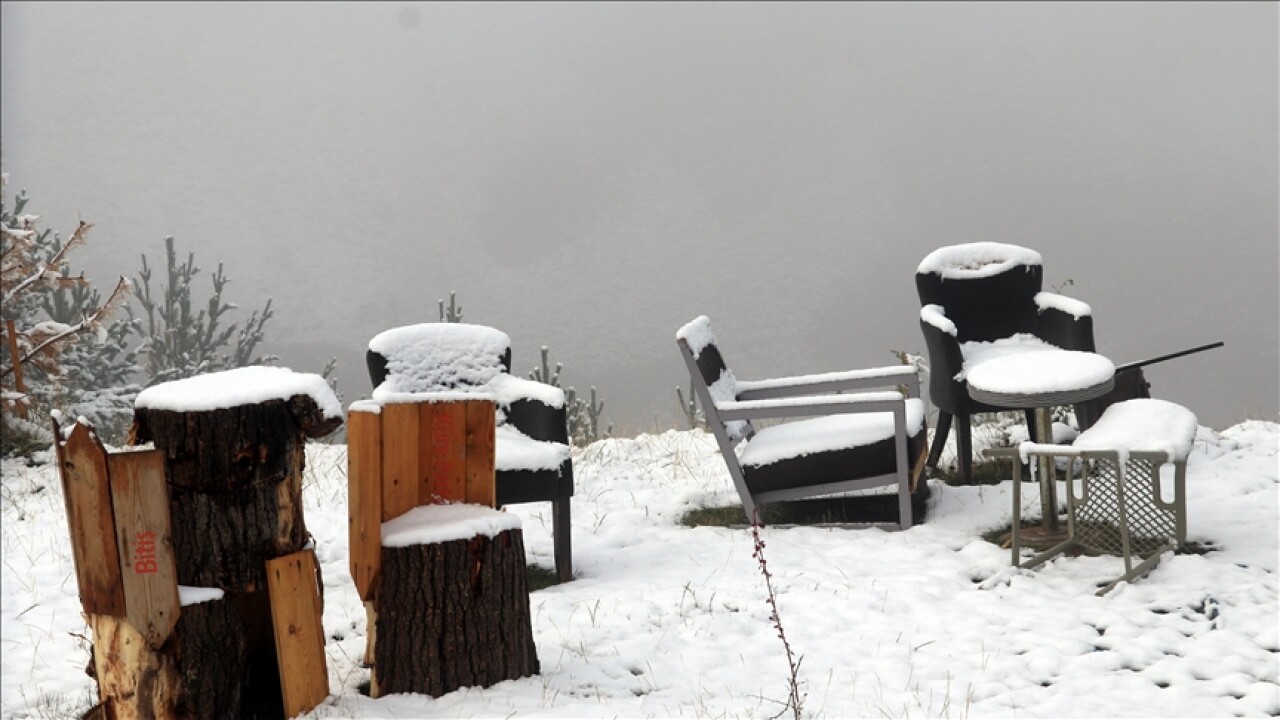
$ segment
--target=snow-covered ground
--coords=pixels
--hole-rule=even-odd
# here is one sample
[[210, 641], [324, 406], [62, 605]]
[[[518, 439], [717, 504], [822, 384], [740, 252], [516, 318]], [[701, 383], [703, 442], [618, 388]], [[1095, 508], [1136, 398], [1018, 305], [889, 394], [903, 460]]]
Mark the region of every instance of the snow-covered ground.
[[[804, 713], [817, 717], [1263, 716], [1280, 714], [1280, 596], [1277, 579], [1280, 520], [1280, 425], [1252, 420], [1219, 433], [1201, 427], [1188, 466], [1189, 539], [1212, 548], [1207, 554], [1168, 556], [1150, 576], [1098, 598], [1096, 585], [1120, 573], [1119, 558], [1061, 558], [1036, 571], [1011, 570], [1008, 553], [979, 538], [1011, 516], [1009, 486], [935, 487], [926, 523], [906, 532], [822, 527], [766, 528], [763, 534], [781, 616], [790, 644], [800, 656]], [[360, 695], [366, 617], [347, 571], [345, 446], [310, 445], [305, 493], [307, 526], [316, 537], [326, 593], [324, 618], [332, 695], [314, 714], [319, 717], [766, 717], [776, 715], [788, 694], [788, 669], [772, 625], [749, 529], [683, 528], [677, 521], [690, 508], [736, 502], [713, 440], [702, 432], [675, 432], [599, 442], [575, 454], [574, 553], [578, 580], [531, 594], [533, 628], [543, 671], [539, 676], [444, 696], [398, 695], [376, 700]], [[81, 619], [60, 489], [52, 468], [6, 461], [3, 470], [3, 717], [67, 717], [91, 705], [96, 690], [85, 672], [89, 632]], [[552, 567], [549, 504], [511, 507], [524, 521], [525, 543], [535, 561]], [[1027, 488], [1025, 513], [1036, 513], [1036, 493]]]

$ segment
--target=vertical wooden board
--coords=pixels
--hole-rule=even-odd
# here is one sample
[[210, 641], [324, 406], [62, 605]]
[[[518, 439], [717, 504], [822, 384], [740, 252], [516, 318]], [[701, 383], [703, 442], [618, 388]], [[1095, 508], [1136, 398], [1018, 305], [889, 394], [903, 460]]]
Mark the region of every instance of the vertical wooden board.
[[292, 718], [315, 707], [327, 698], [329, 691], [315, 556], [313, 550], [303, 550], [267, 561], [268, 589], [285, 717]]
[[63, 448], [61, 474], [78, 584], [82, 606], [85, 613], [123, 617], [126, 612], [116, 541], [115, 524], [111, 502], [106, 452], [86, 426], [77, 423]]
[[350, 571], [361, 599], [368, 601], [376, 591], [381, 559], [382, 483], [381, 463], [382, 459], [381, 414], [366, 412], [350, 412], [348, 416], [349, 547]]
[[420, 481], [418, 453], [419, 433], [419, 409], [417, 404], [395, 403], [382, 406], [382, 522], [390, 520], [417, 506]]
[[465, 457], [466, 417], [465, 404], [461, 402], [422, 403], [420, 419], [420, 461], [423, 465], [424, 484], [420, 487], [419, 504], [423, 505], [447, 501], [466, 501]]
[[56, 460], [60, 469], [64, 466], [64, 439], [62, 433], [62, 429], [56, 417], [50, 418], [54, 440], [53, 447], [55, 451]]
[[496, 502], [495, 479], [495, 404], [490, 401], [465, 401], [466, 412], [466, 502], [494, 507]]
[[172, 633], [180, 613], [175, 555], [173, 549], [163, 453], [157, 450], [109, 454], [108, 464], [117, 543], [127, 619], [153, 649], [159, 649]]

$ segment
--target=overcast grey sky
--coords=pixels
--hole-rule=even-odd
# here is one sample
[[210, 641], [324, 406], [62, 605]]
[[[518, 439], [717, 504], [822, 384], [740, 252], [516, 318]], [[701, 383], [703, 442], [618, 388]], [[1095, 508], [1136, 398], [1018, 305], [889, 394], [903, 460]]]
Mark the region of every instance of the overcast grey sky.
[[1277, 419], [1280, 307], [1277, 4], [462, 4], [4, 4], [2, 8], [0, 125], [11, 192], [25, 186], [46, 226], [69, 231], [81, 216], [97, 226], [76, 262], [102, 287], [137, 270], [140, 252], [158, 262], [168, 234], [209, 269], [222, 259], [233, 281], [228, 294], [246, 309], [275, 298], [268, 347], [294, 369], [317, 371], [336, 354], [347, 402], [369, 393], [361, 355], [369, 337], [388, 327], [437, 319], [436, 300], [457, 291], [466, 321], [492, 325], [512, 335], [517, 371], [530, 370], [543, 343], [565, 364], [564, 384], [600, 387], [608, 418], [627, 433], [672, 425], [678, 413], [674, 387], [688, 384], [673, 334], [688, 319], [707, 313], [740, 379], [896, 363], [890, 349], [924, 352], [912, 275], [921, 257], [941, 245], [988, 240], [1022, 244], [1042, 252], [1046, 283], [1093, 305], [1099, 350], [1121, 363], [1222, 339], [1226, 348], [1152, 367], [1153, 394], [1185, 404], [1213, 427], [1249, 418]]

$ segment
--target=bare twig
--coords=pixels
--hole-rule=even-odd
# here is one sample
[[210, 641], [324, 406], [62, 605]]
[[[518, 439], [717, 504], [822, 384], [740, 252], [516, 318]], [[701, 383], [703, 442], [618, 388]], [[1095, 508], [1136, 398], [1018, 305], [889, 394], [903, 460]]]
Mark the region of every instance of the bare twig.
[[771, 580], [771, 576], [764, 553], [765, 544], [760, 535], [759, 529], [761, 525], [758, 509], [752, 517], [751, 531], [754, 545], [753, 556], [757, 561], [761, 573], [765, 581], [767, 593], [767, 602], [771, 610], [770, 618], [784, 647], [789, 671], [789, 697], [782, 710], [774, 718], [781, 717], [789, 707], [795, 720], [801, 719], [803, 696], [800, 691], [798, 673], [803, 657], [796, 659], [782, 625], [776, 600], [776, 596]]
[[132, 283], [122, 276], [109, 297], [102, 305], [74, 326], [70, 326], [40, 342], [33, 348], [23, 355], [13, 367], [5, 368], [0, 375], [6, 375], [14, 371], [18, 364], [27, 363], [44, 351], [57, 343], [67, 340], [86, 331], [96, 331], [124, 302], [132, 287]]

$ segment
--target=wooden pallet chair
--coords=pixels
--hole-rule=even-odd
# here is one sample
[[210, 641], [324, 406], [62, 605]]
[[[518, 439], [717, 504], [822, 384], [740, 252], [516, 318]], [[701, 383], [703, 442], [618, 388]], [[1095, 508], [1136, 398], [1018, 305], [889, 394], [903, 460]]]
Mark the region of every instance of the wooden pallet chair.
[[496, 505], [550, 501], [555, 568], [560, 582], [571, 581], [573, 576], [570, 501], [574, 491], [573, 472], [567, 431], [565, 394], [560, 388], [510, 375], [511, 362], [510, 337], [491, 327], [459, 323], [425, 323], [388, 329], [371, 340], [365, 356], [376, 399], [401, 394], [451, 392], [492, 394], [499, 408], [496, 435]]

